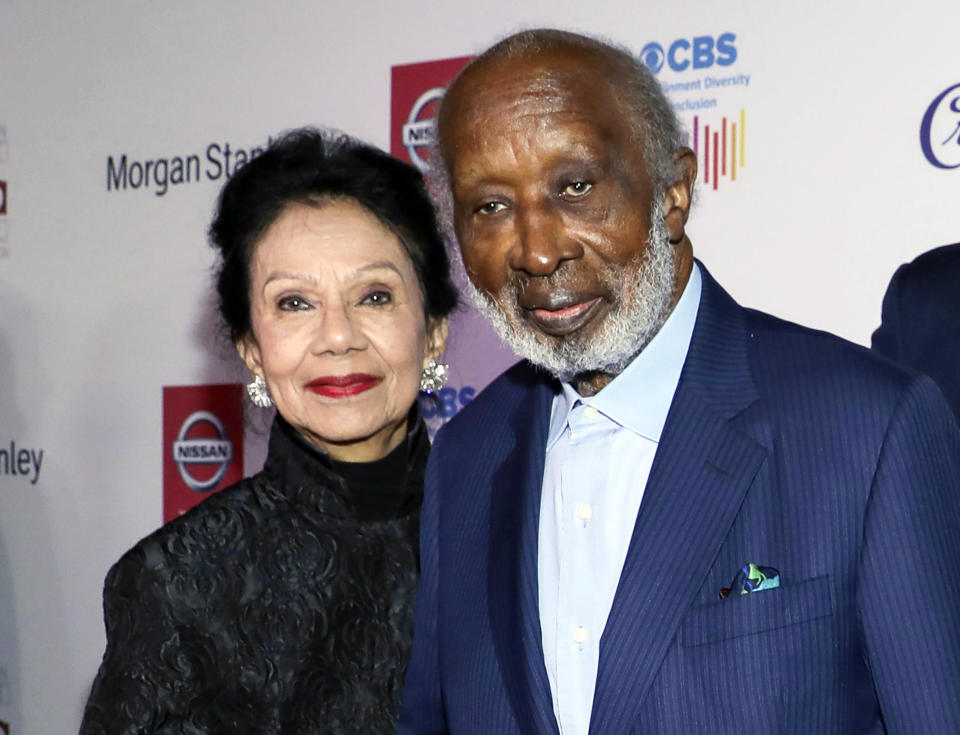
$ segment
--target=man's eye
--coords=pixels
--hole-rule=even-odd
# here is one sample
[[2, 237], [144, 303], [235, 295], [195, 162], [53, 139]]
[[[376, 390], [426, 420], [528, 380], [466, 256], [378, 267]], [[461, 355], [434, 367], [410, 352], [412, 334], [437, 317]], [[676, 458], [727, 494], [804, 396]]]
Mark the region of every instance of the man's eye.
[[568, 184], [563, 188], [562, 193], [566, 196], [575, 198], [583, 196], [592, 189], [592, 184], [582, 181], [577, 181]]
[[284, 296], [278, 302], [279, 308], [284, 311], [301, 311], [310, 308], [310, 304], [306, 300], [299, 296]]
[[383, 306], [392, 303], [392, 296], [388, 291], [380, 290], [371, 292], [362, 298], [360, 303], [363, 304], [375, 306]]
[[505, 209], [506, 205], [504, 203], [497, 201], [490, 201], [482, 204], [477, 208], [477, 213], [487, 215], [494, 214]]

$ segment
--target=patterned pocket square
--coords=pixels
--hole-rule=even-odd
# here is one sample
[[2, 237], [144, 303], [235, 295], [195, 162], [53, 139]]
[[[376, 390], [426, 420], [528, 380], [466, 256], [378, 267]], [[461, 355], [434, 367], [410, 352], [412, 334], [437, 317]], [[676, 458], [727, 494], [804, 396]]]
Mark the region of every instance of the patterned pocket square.
[[719, 594], [720, 600], [725, 599], [732, 594], [742, 595], [776, 588], [780, 586], [780, 576], [778, 570], [772, 567], [760, 566], [750, 562], [743, 566], [737, 573], [729, 588], [722, 588]]

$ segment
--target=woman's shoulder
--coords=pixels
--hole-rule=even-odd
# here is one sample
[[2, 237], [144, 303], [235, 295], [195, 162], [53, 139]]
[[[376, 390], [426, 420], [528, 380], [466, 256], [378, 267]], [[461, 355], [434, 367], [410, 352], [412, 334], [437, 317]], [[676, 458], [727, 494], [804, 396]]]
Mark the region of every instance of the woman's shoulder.
[[261, 472], [242, 480], [212, 495], [180, 516], [168, 522], [139, 541], [122, 556], [108, 573], [106, 587], [119, 584], [125, 579], [128, 584], [145, 575], [167, 577], [186, 567], [210, 566], [221, 563], [224, 557], [237, 558], [257, 530], [259, 520], [265, 513], [275, 513], [283, 498], [265, 482]]

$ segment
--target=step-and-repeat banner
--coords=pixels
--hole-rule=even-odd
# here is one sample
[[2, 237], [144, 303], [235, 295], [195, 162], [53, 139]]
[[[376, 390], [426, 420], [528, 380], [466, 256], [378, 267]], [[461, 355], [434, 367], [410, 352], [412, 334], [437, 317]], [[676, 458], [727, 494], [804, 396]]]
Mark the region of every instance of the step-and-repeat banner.
[[[362, 3], [78, 3], [42, 2], [0, 5], [0, 734], [41, 735], [74, 732], [104, 645], [100, 600], [103, 575], [127, 548], [166, 520], [260, 465], [269, 418], [244, 405], [240, 386], [248, 377], [218, 325], [210, 278], [214, 258], [204, 236], [218, 188], [278, 132], [311, 123], [354, 133], [424, 168], [437, 98], [467, 59], [510, 30], [548, 25], [605, 35], [629, 47], [658, 77], [686, 126], [701, 169], [690, 231], [695, 251], [739, 301], [865, 343], [879, 321], [881, 297], [894, 268], [926, 249], [960, 239], [960, 57], [956, 54], [960, 4], [950, 1], [847, 3], [717, 2], [691, 0], [681, 6], [608, 0], [592, 3], [490, 0], [479, 6], [424, 0], [415, 6], [378, 0]], [[454, 414], [512, 359], [478, 317], [463, 309], [452, 321], [448, 355], [454, 369], [451, 383], [425, 411], [433, 429]]]

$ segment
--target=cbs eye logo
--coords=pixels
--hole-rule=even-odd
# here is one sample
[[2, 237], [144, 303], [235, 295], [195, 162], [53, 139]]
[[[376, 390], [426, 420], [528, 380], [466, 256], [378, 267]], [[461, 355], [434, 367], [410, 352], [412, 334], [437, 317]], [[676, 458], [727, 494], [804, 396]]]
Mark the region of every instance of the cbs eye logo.
[[929, 105], [922, 119], [920, 130], [920, 144], [925, 157], [933, 166], [944, 169], [960, 169], [960, 82], [942, 91]]
[[666, 59], [663, 47], [658, 43], [652, 42], [644, 46], [639, 55], [639, 59], [650, 69], [653, 74], [657, 74], [662, 68]]

